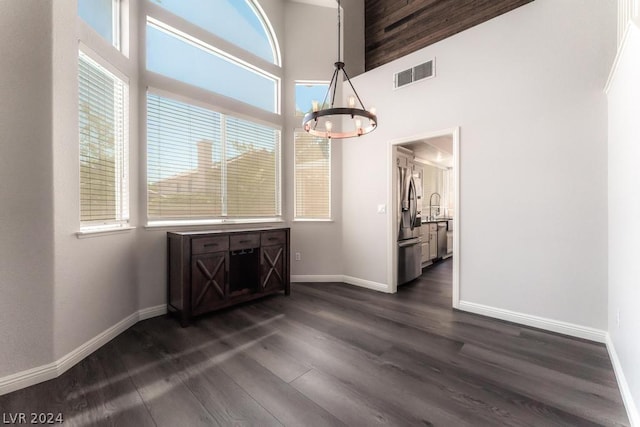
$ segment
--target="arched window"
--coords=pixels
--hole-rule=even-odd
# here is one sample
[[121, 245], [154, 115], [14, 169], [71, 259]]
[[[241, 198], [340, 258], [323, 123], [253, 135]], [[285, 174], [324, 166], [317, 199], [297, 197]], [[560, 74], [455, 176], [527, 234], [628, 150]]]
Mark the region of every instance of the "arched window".
[[186, 223], [270, 221], [281, 217], [281, 147], [280, 82], [282, 77], [280, 53], [274, 33], [257, 0], [153, 0], [145, 2], [146, 24], [147, 148], [147, 219], [149, 223]]
[[264, 66], [262, 59], [279, 67], [280, 61], [275, 37], [259, 8], [252, 0], [154, 0], [151, 5], [158, 4], [162, 10], [147, 17], [146, 38], [146, 51], [147, 70], [228, 97], [273, 113], [279, 113], [279, 94], [280, 78]]
[[152, 0], [157, 4], [174, 14], [221, 38], [226, 40], [260, 57], [277, 65], [281, 65], [279, 51], [271, 28], [258, 6], [249, 0], [192, 0], [188, 1], [182, 0]]

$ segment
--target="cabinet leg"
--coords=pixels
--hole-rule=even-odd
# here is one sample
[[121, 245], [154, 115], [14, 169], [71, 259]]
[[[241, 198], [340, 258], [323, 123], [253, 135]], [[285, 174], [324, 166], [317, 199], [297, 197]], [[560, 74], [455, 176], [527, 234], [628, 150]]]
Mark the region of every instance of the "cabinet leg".
[[190, 324], [190, 320], [186, 315], [185, 317], [184, 315], [180, 317], [180, 326], [184, 328], [189, 326]]

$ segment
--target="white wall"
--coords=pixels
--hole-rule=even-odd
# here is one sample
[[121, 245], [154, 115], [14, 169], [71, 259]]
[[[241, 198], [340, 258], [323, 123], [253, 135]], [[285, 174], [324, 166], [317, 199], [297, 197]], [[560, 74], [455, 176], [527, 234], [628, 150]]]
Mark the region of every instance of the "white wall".
[[365, 71], [365, 12], [364, 0], [350, 0], [342, 2], [343, 14], [344, 57], [345, 67], [350, 78], [354, 77], [361, 74]]
[[0, 136], [0, 259], [0, 377], [50, 362], [53, 355], [52, 341], [54, 252], [53, 243], [53, 219], [51, 215], [53, 204], [51, 130], [52, 122], [51, 65], [51, 37], [52, 21], [50, 0], [0, 1], [0, 52], [2, 57], [0, 68]]
[[[285, 75], [283, 93], [285, 100], [283, 112], [285, 119], [285, 129], [283, 133], [283, 153], [284, 163], [283, 172], [285, 196], [284, 212], [285, 218], [293, 218], [294, 214], [294, 148], [294, 130], [301, 129], [302, 117], [295, 117], [295, 80], [329, 80], [333, 72], [337, 53], [337, 9], [290, 2], [287, 6], [285, 14], [285, 42], [284, 61]], [[291, 274], [295, 276], [331, 275], [340, 274], [342, 270], [341, 211], [341, 156], [340, 141], [332, 141], [332, 208], [333, 222], [291, 222]], [[297, 251], [301, 253], [301, 261], [296, 261], [294, 255]]]
[[[135, 270], [137, 255], [134, 232], [78, 239], [80, 203], [79, 196], [79, 159], [77, 109], [77, 63], [78, 47], [76, 27], [77, 11], [76, 0], [54, 0], [53, 5], [53, 94], [54, 98], [52, 143], [54, 158], [53, 164], [54, 170], [55, 279], [54, 296], [54, 355], [57, 360], [139, 309]], [[136, 135], [137, 127], [134, 120], [131, 125], [131, 163], [135, 164], [138, 145]], [[137, 90], [135, 74], [128, 83], [133, 94]], [[131, 168], [131, 182], [137, 182], [136, 168]], [[130, 106], [135, 109], [136, 104], [133, 96]], [[137, 194], [133, 186], [132, 201]], [[138, 212], [134, 203], [132, 213]], [[120, 70], [130, 75], [131, 70]]]
[[610, 336], [628, 385], [626, 405], [636, 424], [640, 425], [638, 410], [640, 406], [640, 342], [638, 335], [640, 328], [640, 235], [640, 171], [638, 164], [640, 157], [640, 128], [638, 120], [640, 111], [640, 28], [631, 24], [623, 50], [620, 55], [608, 89], [609, 123], [608, 168], [608, 219], [609, 237], [608, 241], [609, 263], [608, 323]]
[[[599, 329], [606, 329], [607, 271], [607, 147], [606, 100], [603, 89], [615, 51], [616, 2], [595, 0], [538, 0], [462, 33], [357, 77], [353, 82], [366, 104], [378, 107], [379, 130], [343, 147], [343, 247], [345, 274], [380, 283], [388, 283], [387, 257], [396, 237], [389, 235], [386, 216], [376, 213], [376, 204], [389, 203], [388, 184], [389, 141], [457, 126], [461, 126], [460, 280], [461, 300]], [[396, 91], [392, 89], [392, 74], [435, 57], [437, 77]]]

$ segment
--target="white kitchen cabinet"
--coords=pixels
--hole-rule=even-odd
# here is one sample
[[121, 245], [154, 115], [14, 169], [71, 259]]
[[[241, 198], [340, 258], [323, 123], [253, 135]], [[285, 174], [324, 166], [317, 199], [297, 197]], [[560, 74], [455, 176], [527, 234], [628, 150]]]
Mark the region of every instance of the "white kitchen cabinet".
[[437, 244], [438, 242], [437, 227], [437, 223], [429, 223], [429, 260], [433, 260], [433, 259], [437, 258], [438, 250]]
[[423, 267], [430, 261], [429, 254], [430, 256], [429, 237], [429, 229], [428, 224], [422, 224], [420, 229], [421, 241], [422, 239], [421, 246], [421, 261]]
[[437, 258], [437, 231], [432, 231], [434, 232], [430, 232], [429, 253], [429, 259], [432, 260], [436, 258]]

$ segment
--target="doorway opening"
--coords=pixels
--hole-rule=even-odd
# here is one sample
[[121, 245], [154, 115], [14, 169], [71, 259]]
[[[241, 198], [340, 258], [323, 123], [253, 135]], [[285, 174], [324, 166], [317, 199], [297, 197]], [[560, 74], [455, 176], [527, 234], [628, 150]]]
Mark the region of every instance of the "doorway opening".
[[460, 165], [459, 159], [460, 131], [457, 127], [392, 141], [389, 145], [390, 206], [392, 213], [389, 217], [390, 240], [392, 247], [389, 264], [391, 292], [395, 293], [407, 283], [412, 283], [415, 278], [425, 278], [431, 274], [440, 278], [451, 277], [451, 306], [457, 309], [459, 302], [459, 261], [460, 257], [459, 230], [459, 187]]

